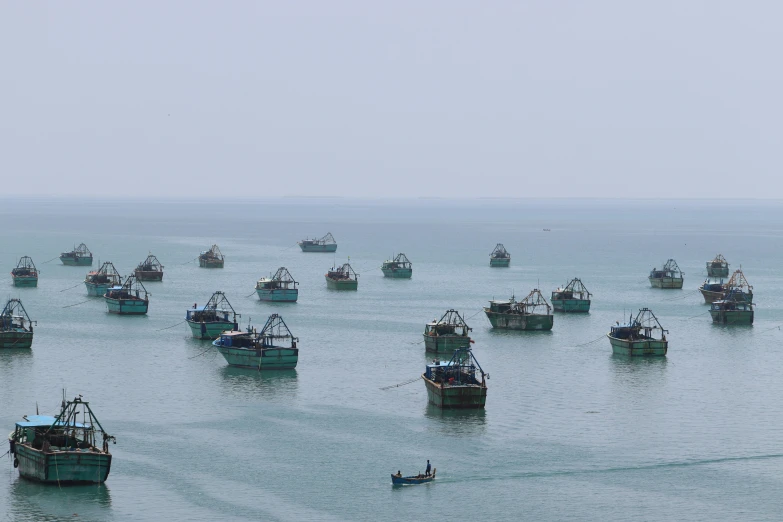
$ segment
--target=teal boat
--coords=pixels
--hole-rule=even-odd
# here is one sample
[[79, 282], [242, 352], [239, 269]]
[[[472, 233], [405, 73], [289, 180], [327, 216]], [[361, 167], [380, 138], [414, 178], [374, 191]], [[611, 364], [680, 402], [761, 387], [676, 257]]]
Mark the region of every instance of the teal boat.
[[337, 244], [331, 233], [327, 233], [325, 236], [319, 239], [306, 239], [302, 240], [297, 243], [303, 252], [336, 252]]
[[39, 273], [32, 260], [29, 256], [24, 256], [19, 261], [16, 268], [12, 269], [11, 273], [13, 282], [15, 287], [37, 287], [38, 281]]
[[198, 258], [200, 267], [209, 268], [224, 268], [224, 261], [225, 259], [217, 244], [213, 244], [211, 248], [208, 250], [201, 252]]
[[[485, 408], [487, 390], [486, 381], [489, 377], [483, 370], [473, 355], [471, 349], [467, 346], [456, 349], [449, 361], [435, 360], [426, 365], [425, 372], [422, 377], [425, 383], [429, 402], [438, 407], [445, 409], [481, 409]], [[480, 381], [476, 374], [478, 369], [481, 375]]]
[[337, 268], [333, 267], [325, 274], [327, 284], [327, 288], [338, 290], [358, 290], [358, 275], [352, 268], [350, 264], [346, 263]]
[[212, 343], [224, 357], [230, 366], [249, 368], [260, 370], [287, 370], [296, 368], [298, 360], [297, 338], [293, 336], [280, 315], [272, 314], [260, 332], [248, 325], [247, 331], [225, 331]]
[[239, 331], [238, 326], [237, 319], [240, 315], [236, 313], [223, 292], [216, 290], [205, 305], [199, 308], [195, 303], [192, 309], [187, 309], [185, 318], [192, 332], [193, 337], [200, 339], [216, 339], [223, 331]]
[[508, 267], [510, 264], [510, 253], [507, 251], [502, 243], [498, 243], [495, 248], [490, 255], [490, 267]]
[[142, 315], [147, 314], [149, 303], [149, 296], [144, 286], [134, 275], [129, 275], [121, 286], [116, 286], [109, 288], [104, 296], [107, 306], [109, 312], [124, 315]]
[[459, 348], [468, 346], [473, 342], [469, 334], [472, 330], [466, 323], [457, 310], [451, 309], [446, 311], [440, 320], [435, 320], [425, 325], [424, 339], [425, 349], [426, 352], [451, 355]]
[[113, 457], [109, 451], [109, 442], [116, 443], [116, 439], [105, 431], [87, 403], [79, 396], [70, 401], [63, 400], [61, 412], [58, 416], [34, 415], [23, 416], [23, 420], [16, 423], [14, 431], [9, 435], [10, 453], [13, 457], [13, 464], [23, 478], [44, 483], [62, 485], [101, 483], [107, 481]]
[[573, 278], [567, 285], [552, 292], [551, 297], [552, 308], [556, 311], [564, 312], [585, 313], [589, 312], [591, 303], [591, 294], [586, 288], [579, 278]]
[[93, 255], [84, 243], [82, 243], [69, 252], [65, 252], [60, 255], [60, 259], [63, 265], [74, 266], [91, 266], [93, 262]]
[[150, 253], [146, 259], [137, 266], [134, 272], [137, 278], [141, 281], [151, 281], [155, 282], [162, 281], [163, 277], [163, 270], [164, 266], [159, 261], [156, 256]]
[[710, 278], [725, 278], [729, 276], [729, 265], [725, 258], [719, 253], [713, 260], [706, 263], [707, 277]]
[[[656, 316], [647, 308], [641, 308], [634, 320], [630, 315], [628, 324], [617, 324], [611, 327], [610, 333], [607, 334], [614, 354], [630, 356], [666, 356], [668, 348], [668, 342], [666, 338], [667, 330], [663, 329]], [[655, 332], [660, 332], [660, 339], [654, 336]]]
[[111, 262], [104, 262], [97, 271], [90, 271], [87, 275], [84, 281], [88, 296], [96, 296], [100, 297], [104, 296], [109, 289], [113, 287], [122, 285], [122, 277]]
[[514, 330], [531, 331], [537, 330], [542, 331], [552, 330], [553, 320], [552, 308], [538, 289], [534, 289], [521, 301], [517, 302], [513, 296], [508, 300], [492, 300], [489, 307], [483, 309], [493, 328]]
[[18, 348], [28, 349], [31, 348], [33, 337], [33, 325], [38, 323], [31, 320], [22, 304], [21, 300], [17, 298], [10, 298], [0, 314], [0, 348], [7, 348], [11, 349]]
[[257, 281], [256, 288], [256, 292], [260, 301], [285, 302], [296, 302], [298, 298], [298, 284], [293, 278], [288, 270], [284, 267], [280, 267], [273, 276], [268, 279], [263, 277]]
[[754, 320], [754, 306], [752, 302], [746, 300], [746, 296], [740, 295], [736, 295], [734, 291], [729, 291], [724, 299], [714, 301], [711, 305], [710, 309], [710, 313], [713, 323], [717, 324], [732, 325], [752, 325]]
[[396, 278], [412, 278], [412, 265], [404, 253], [400, 253], [391, 260], [384, 261], [381, 268], [385, 277]]
[[679, 268], [675, 260], [673, 259], [668, 259], [661, 270], [654, 268], [650, 273], [648, 279], [652, 287], [666, 289], [680, 289], [683, 287], [684, 279], [684, 274]]

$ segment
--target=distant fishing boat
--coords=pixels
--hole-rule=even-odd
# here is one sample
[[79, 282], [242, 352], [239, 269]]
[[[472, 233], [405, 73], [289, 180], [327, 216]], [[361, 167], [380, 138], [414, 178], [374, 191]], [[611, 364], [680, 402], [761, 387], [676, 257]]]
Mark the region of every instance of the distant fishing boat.
[[404, 253], [400, 253], [391, 260], [385, 260], [381, 267], [384, 277], [397, 278], [411, 278], [412, 274], [412, 265]]
[[440, 320], [435, 320], [425, 325], [424, 339], [425, 349], [426, 352], [442, 354], [451, 354], [459, 348], [468, 346], [473, 342], [469, 334], [472, 330], [466, 323], [457, 310], [451, 309], [446, 311]]
[[339, 290], [357, 290], [358, 286], [358, 275], [352, 268], [350, 264], [346, 263], [337, 268], [333, 267], [327, 272], [325, 276], [327, 284], [327, 288]]
[[[489, 379], [489, 375], [485, 374], [469, 347], [463, 347], [457, 349], [448, 362], [436, 360], [426, 366], [425, 372], [422, 376], [426, 386], [429, 403], [444, 409], [484, 409], [486, 400], [487, 388], [485, 378]], [[480, 382], [476, 375], [477, 369], [481, 375]]]
[[734, 290], [730, 290], [724, 299], [717, 300], [712, 303], [710, 309], [710, 313], [713, 323], [728, 325], [752, 325], [754, 320], [754, 306], [752, 302], [746, 300], [746, 296], [742, 295], [735, 295]]
[[134, 272], [137, 278], [141, 281], [162, 281], [163, 275], [163, 269], [164, 267], [160, 262], [155, 255], [149, 254], [148, 257], [137, 266]]
[[493, 328], [528, 331], [539, 330], [551, 330], [553, 326], [553, 319], [552, 308], [538, 289], [533, 289], [522, 301], [516, 302], [513, 296], [508, 300], [492, 300], [489, 307], [483, 309]]
[[[654, 313], [647, 308], [641, 308], [635, 319], [629, 316], [629, 323], [622, 325], [618, 322], [607, 335], [610, 341], [614, 354], [633, 356], [665, 356], [668, 349], [668, 342], [665, 334], [669, 332], [663, 328]], [[660, 338], [653, 337], [656, 331], [660, 331]]]
[[217, 244], [213, 244], [210, 250], [202, 251], [199, 256], [199, 266], [206, 268], [224, 268], [224, 257]]
[[724, 278], [729, 276], [729, 265], [725, 258], [719, 253], [713, 260], [706, 263], [707, 275], [708, 278]]
[[140, 315], [147, 314], [149, 303], [149, 296], [143, 284], [133, 275], [129, 275], [121, 286], [115, 286], [108, 289], [104, 296], [109, 312], [124, 315]]
[[399, 472], [396, 474], [391, 474], [392, 484], [395, 485], [414, 485], [426, 483], [430, 482], [435, 479], [436, 472], [436, 468], [433, 468], [433, 472], [429, 475], [420, 474], [413, 476], [402, 476]]
[[90, 271], [87, 275], [84, 281], [87, 290], [88, 296], [104, 296], [109, 288], [122, 285], [122, 277], [111, 262], [104, 262], [97, 271]]
[[649, 279], [651, 286], [656, 288], [671, 289], [682, 289], [684, 280], [683, 278], [684, 274], [682, 273], [674, 259], [668, 259], [661, 270], [655, 268], [650, 272]]
[[29, 256], [24, 256], [19, 261], [16, 267], [11, 272], [13, 282], [15, 287], [37, 287], [38, 281], [39, 273], [32, 260]]
[[727, 295], [727, 299], [738, 301], [753, 302], [753, 286], [749, 284], [741, 269], [737, 269], [732, 275], [728, 282], [726, 291]]
[[293, 278], [289, 271], [284, 267], [280, 267], [270, 279], [262, 278], [257, 281], [256, 288], [256, 293], [261, 301], [288, 302], [296, 302], [298, 298], [298, 284]]
[[205, 306], [198, 307], [194, 304], [193, 308], [186, 311], [186, 320], [192, 332], [193, 337], [200, 339], [216, 339], [223, 331], [238, 331], [237, 314], [229, 302], [224, 293], [216, 290], [210, 298]]
[[495, 248], [490, 255], [490, 267], [508, 267], [510, 264], [510, 253], [507, 251], [502, 243], [498, 243]]
[[327, 233], [325, 236], [319, 239], [304, 239], [298, 242], [298, 244], [303, 252], [336, 252], [337, 244], [331, 233]]
[[281, 370], [294, 369], [298, 361], [297, 338], [293, 336], [281, 316], [272, 313], [260, 333], [249, 325], [246, 331], [230, 331], [222, 332], [218, 338], [212, 343], [224, 357], [230, 366], [249, 368], [260, 370]]
[[584, 313], [589, 312], [591, 301], [591, 294], [582, 283], [580, 279], [574, 278], [566, 285], [552, 292], [551, 297], [552, 306], [555, 311]]
[[0, 314], [0, 348], [31, 348], [33, 337], [33, 326], [35, 322], [31, 320], [19, 298], [10, 298]]
[[24, 420], [16, 423], [14, 431], [9, 435], [10, 452], [14, 459], [14, 467], [18, 468], [21, 477], [39, 482], [62, 485], [94, 483], [102, 483], [107, 480], [111, 468], [112, 456], [109, 450], [109, 442], [117, 443], [115, 437], [107, 434], [87, 403], [79, 396], [70, 401], [63, 400], [61, 412], [58, 416], [32, 415], [23, 416]]
[[74, 266], [91, 266], [93, 261], [93, 255], [84, 243], [82, 243], [69, 252], [64, 252], [60, 255], [60, 259], [63, 265]]

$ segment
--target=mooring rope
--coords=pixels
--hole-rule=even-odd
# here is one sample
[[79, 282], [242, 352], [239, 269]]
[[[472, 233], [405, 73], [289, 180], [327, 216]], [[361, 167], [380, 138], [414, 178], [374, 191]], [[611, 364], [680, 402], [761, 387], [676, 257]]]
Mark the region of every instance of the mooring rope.
[[407, 385], [416, 382], [422, 378], [421, 376], [417, 376], [416, 378], [397, 384], [389, 386], [378, 388], [381, 390], [387, 390]]
[[164, 328], [156, 330], [154, 331], [161, 331], [170, 329], [180, 325], [188, 321], [186, 320], [181, 321], [181, 322], [171, 326]]
[[78, 287], [83, 283], [81, 282], [76, 285], [72, 287], [67, 288], [62, 290], [59, 291], [62, 292]]
[[670, 301], [683, 299], [687, 297], [691, 296], [699, 292], [698, 288], [697, 290], [693, 291], [681, 296], [674, 297], [674, 298], [665, 299], [662, 301]]
[[210, 342], [210, 346], [203, 351], [196, 355], [191, 357], [188, 357], [188, 359], [192, 359], [203, 355], [212, 349], [213, 347]]
[[77, 303], [73, 304], [62, 307], [63, 308], [67, 308], [75, 306], [86, 303], [87, 302], [92, 301], [90, 299]]
[[485, 310], [481, 309], [479, 311], [469, 317], [468, 316], [465, 320], [471, 319]]
[[197, 257], [188, 261], [176, 266], [182, 266], [190, 263], [198, 259], [198, 255]]
[[589, 345], [599, 341], [600, 340], [604, 339], [606, 336], [606, 334], [603, 334], [598, 338], [592, 341], [587, 342], [582, 344], [576, 345], [576, 347], [581, 347]]
[[246, 296], [245, 297], [245, 298], [249, 298], [255, 294], [257, 293], [255, 291], [250, 294]]
[[700, 314], [683, 319], [680, 321], [685, 321], [691, 319], [705, 315], [711, 312], [708, 309], [707, 311]]
[[59, 258], [59, 256], [56, 257], [51, 259], [47, 261], [41, 264], [46, 264], [54, 260]]

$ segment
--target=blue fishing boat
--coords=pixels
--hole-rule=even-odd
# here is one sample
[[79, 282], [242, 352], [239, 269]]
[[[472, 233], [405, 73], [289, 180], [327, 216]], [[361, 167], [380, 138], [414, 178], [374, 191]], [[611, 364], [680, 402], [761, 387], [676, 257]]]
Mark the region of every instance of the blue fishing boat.
[[0, 348], [30, 348], [33, 340], [33, 325], [38, 323], [31, 320], [23, 306], [20, 299], [14, 298], [10, 298], [0, 314]]
[[193, 308], [186, 311], [186, 320], [192, 332], [193, 337], [200, 339], [216, 339], [223, 331], [238, 331], [237, 314], [229, 302], [224, 293], [220, 291], [215, 291], [205, 306], [197, 307], [195, 303]]
[[32, 260], [29, 256], [24, 256], [19, 261], [16, 268], [12, 269], [11, 273], [14, 285], [17, 287], [37, 287], [39, 273]]
[[[426, 365], [422, 379], [424, 380], [429, 402], [438, 407], [445, 409], [484, 409], [486, 400], [487, 387], [485, 378], [489, 379], [489, 375], [485, 373], [474, 356], [470, 348], [466, 346], [456, 350], [449, 361], [435, 360]], [[477, 370], [481, 375], [480, 381], [476, 375]]]
[[104, 296], [109, 312], [124, 315], [142, 315], [147, 314], [149, 303], [149, 295], [141, 282], [133, 274], [128, 276], [122, 285], [109, 288]]
[[298, 298], [298, 284], [293, 278], [288, 270], [284, 267], [280, 267], [273, 276], [268, 279], [263, 277], [257, 281], [256, 288], [257, 295], [261, 301], [288, 302], [296, 302]]
[[224, 357], [230, 366], [249, 368], [260, 370], [287, 370], [296, 368], [298, 360], [297, 338], [293, 336], [282, 318], [277, 314], [272, 314], [260, 332], [248, 325], [247, 331], [225, 331], [212, 343]]
[[91, 266], [93, 261], [93, 256], [85, 244], [83, 243], [69, 252], [63, 252], [59, 257], [63, 265], [74, 266]]
[[88, 296], [104, 296], [109, 288], [122, 285], [122, 277], [111, 262], [104, 262], [97, 271], [90, 271], [87, 275], [84, 281], [87, 291]]
[[298, 244], [303, 252], [336, 252], [337, 244], [331, 233], [327, 233], [325, 236], [319, 239], [305, 239], [298, 242]]
[[415, 485], [430, 482], [435, 479], [436, 472], [436, 468], [434, 468], [432, 474], [428, 476], [426, 475], [420, 474], [413, 476], [408, 476], [406, 477], [402, 476], [400, 472], [396, 474], [391, 474], [392, 482], [393, 485]]

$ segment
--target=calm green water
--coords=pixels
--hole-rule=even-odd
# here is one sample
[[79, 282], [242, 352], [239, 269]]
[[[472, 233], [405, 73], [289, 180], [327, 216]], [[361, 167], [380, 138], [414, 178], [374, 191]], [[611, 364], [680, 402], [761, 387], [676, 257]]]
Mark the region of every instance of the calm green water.
[[[6, 456], [0, 462], [0, 519], [9, 520], [135, 520], [326, 520], [411, 519], [422, 516], [470, 516], [485, 520], [746, 520], [779, 519], [783, 506], [783, 382], [781, 378], [783, 306], [783, 205], [778, 202], [624, 202], [558, 201], [411, 202], [305, 201], [246, 203], [220, 202], [81, 202], [5, 200], [1, 204], [0, 260], [8, 273], [22, 255], [31, 255], [42, 272], [38, 289], [13, 289], [10, 274], [2, 278], [3, 297], [19, 296], [37, 325], [32, 351], [0, 351], [0, 427], [9, 432], [24, 413], [55, 413], [63, 390], [87, 398], [106, 429], [117, 437], [111, 474], [105, 486], [59, 488], [22, 481]], [[271, 374], [231, 368], [181, 323], [186, 307], [204, 303], [215, 290], [224, 290], [243, 319], [259, 326], [270, 313], [280, 313], [301, 342], [297, 370]], [[380, 388], [417, 377], [427, 361], [421, 340], [424, 324], [453, 307], [464, 313], [474, 330], [474, 353], [490, 376], [486, 412], [444, 413], [428, 405], [422, 381], [384, 392]], [[125, 276], [151, 251], [166, 265], [163, 283], [146, 283], [152, 297], [147, 317], [110, 316], [101, 298], [87, 298], [82, 281], [87, 270], [46, 261], [83, 240], [100, 261], [111, 260]], [[523, 296], [538, 285], [544, 294], [578, 276], [595, 295], [589, 316], [557, 315], [550, 333], [495, 332], [479, 311], [491, 297]], [[696, 287], [704, 280], [705, 262], [719, 252], [748, 276], [758, 305], [754, 327], [714, 327]], [[650, 306], [671, 334], [668, 358], [635, 360], [614, 357], [604, 335], [612, 323], [642, 306]], [[298, 304], [261, 304], [253, 293], [255, 280], [285, 265], [301, 284]], [[683, 291], [649, 289], [647, 272], [673, 256], [686, 274]], [[360, 275], [359, 292], [327, 291], [323, 273], [348, 258]], [[423, 471], [428, 457], [439, 472], [435, 484], [392, 489], [389, 473]], [[380, 262], [402, 250], [415, 266], [412, 280], [384, 279]], [[295, 241], [332, 231], [339, 244], [337, 255], [300, 253]], [[193, 258], [216, 241], [227, 258], [224, 270], [199, 269]], [[501, 241], [513, 255], [510, 269], [489, 268], [488, 254]]]

